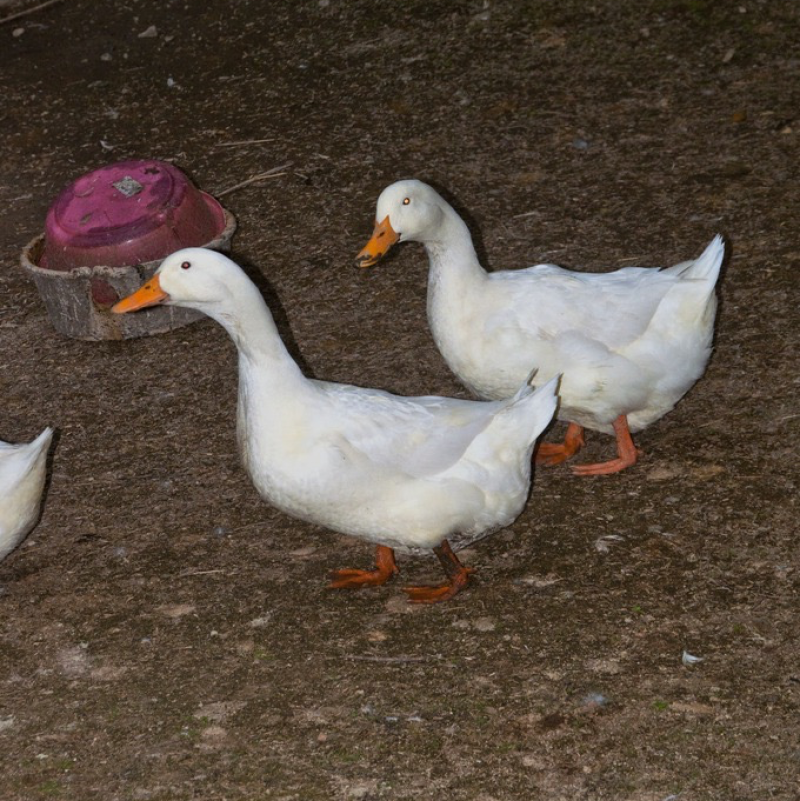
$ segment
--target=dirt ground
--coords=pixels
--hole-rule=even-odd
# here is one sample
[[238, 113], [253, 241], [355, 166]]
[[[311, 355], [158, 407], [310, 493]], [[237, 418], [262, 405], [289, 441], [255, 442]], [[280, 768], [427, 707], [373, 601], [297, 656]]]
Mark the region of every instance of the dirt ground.
[[[788, 801], [800, 795], [797, 491], [799, 270], [800, 14], [795, 0], [463, 0], [240, 2], [68, 0], [0, 27], [0, 438], [22, 442], [52, 424], [59, 432], [40, 525], [0, 567], [0, 794], [3, 800], [149, 801], [267, 799], [446, 799], [473, 801], [520, 799]], [[285, 174], [222, 197], [239, 221], [233, 254], [257, 273], [283, 333], [309, 374], [404, 393], [467, 396], [434, 348], [425, 318], [426, 258], [421, 246], [406, 244], [370, 272], [356, 269], [352, 259], [369, 235], [378, 192], [394, 179], [417, 176], [446, 190], [470, 221], [488, 267], [501, 270], [549, 260], [585, 270], [671, 263], [698, 255], [717, 231], [729, 240], [715, 353], [706, 375], [672, 413], [636, 438], [645, 455], [637, 466], [617, 476], [580, 480], [565, 467], [537, 470], [529, 506], [514, 526], [471, 548], [464, 560], [477, 568], [475, 584], [449, 604], [409, 607], [399, 586], [440, 579], [435, 558], [402, 560], [402, 581], [359, 593], [325, 589], [330, 568], [371, 565], [372, 547], [289, 518], [261, 502], [239, 464], [234, 442], [235, 350], [222, 329], [207, 319], [164, 336], [119, 342], [79, 342], [55, 334], [34, 286], [17, 266], [22, 246], [41, 230], [49, 202], [70, 179], [110, 162], [144, 157], [171, 159], [213, 194], [279, 165]], [[610, 457], [612, 439], [591, 434], [583, 461]], [[686, 667], [684, 650], [704, 660]], [[24, 6], [2, 3], [0, 17]]]

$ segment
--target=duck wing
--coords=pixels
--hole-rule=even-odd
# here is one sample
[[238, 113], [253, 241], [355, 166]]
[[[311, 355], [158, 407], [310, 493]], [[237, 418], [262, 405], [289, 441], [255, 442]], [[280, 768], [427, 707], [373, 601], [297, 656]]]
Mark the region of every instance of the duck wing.
[[515, 327], [522, 336], [552, 341], [568, 332], [576, 332], [590, 339], [595, 339], [609, 349], [616, 350], [637, 339], [647, 328], [661, 301], [680, 278], [675, 274], [651, 268], [627, 267], [611, 273], [579, 273], [553, 265], [539, 265], [522, 270], [492, 273], [490, 280], [501, 301], [494, 312], [494, 323], [497, 328]]
[[503, 402], [481, 402], [429, 396], [401, 397], [380, 390], [319, 382], [324, 392], [332, 425], [349, 446], [361, 452], [377, 466], [393, 469], [417, 478], [429, 477], [444, 472], [459, 460], [473, 441], [490, 423]]

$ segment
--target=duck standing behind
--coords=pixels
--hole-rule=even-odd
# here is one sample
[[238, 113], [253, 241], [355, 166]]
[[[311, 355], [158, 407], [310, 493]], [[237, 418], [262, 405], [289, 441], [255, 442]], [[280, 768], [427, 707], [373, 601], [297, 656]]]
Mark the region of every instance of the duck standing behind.
[[14, 445], [0, 441], [0, 561], [4, 560], [25, 538], [37, 523], [45, 483], [47, 455], [54, 431], [48, 427], [31, 443]]
[[536, 460], [548, 464], [557, 464], [575, 454], [584, 443], [584, 427], [616, 436], [618, 458], [609, 461], [573, 467], [574, 473], [585, 476], [615, 473], [634, 464], [638, 456], [630, 433], [640, 431], [669, 412], [703, 374], [711, 354], [716, 305], [715, 287], [724, 255], [724, 240], [717, 235], [699, 258], [664, 269], [629, 267], [601, 274], [575, 272], [551, 264], [487, 273], [480, 264], [467, 226], [451, 206], [431, 187], [417, 180], [402, 180], [387, 187], [379, 196], [374, 233], [356, 259], [361, 266], [373, 266], [396, 242], [413, 241], [423, 243], [429, 256], [428, 319], [436, 344], [453, 373], [479, 397], [490, 399], [509, 397], [534, 368], [539, 383], [562, 373], [558, 418], [569, 423], [563, 445], [541, 444]]
[[152, 280], [113, 308], [119, 314], [161, 303], [197, 308], [224, 326], [238, 348], [239, 372], [237, 439], [245, 468], [262, 497], [288, 514], [378, 544], [376, 570], [342, 570], [335, 573], [332, 587], [354, 587], [384, 584], [396, 571], [394, 549], [417, 554], [433, 549], [449, 578], [442, 587], [407, 587], [411, 602], [432, 603], [452, 597], [466, 585], [470, 571], [459, 562], [454, 552], [510, 523], [522, 512], [530, 489], [532, 452], [537, 438], [554, 415], [556, 378], [536, 391], [524, 379], [511, 399], [485, 402], [429, 397], [400, 397], [379, 390], [307, 379], [288, 353], [260, 292], [235, 262], [216, 252], [191, 247], [167, 257]]

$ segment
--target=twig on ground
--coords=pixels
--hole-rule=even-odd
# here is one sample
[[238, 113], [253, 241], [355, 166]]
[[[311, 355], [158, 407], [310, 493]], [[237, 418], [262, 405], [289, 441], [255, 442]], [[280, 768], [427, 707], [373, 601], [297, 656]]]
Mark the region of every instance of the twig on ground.
[[356, 661], [365, 661], [392, 664], [399, 664], [421, 662], [428, 661], [436, 657], [430, 656], [411, 656], [403, 655], [395, 657], [362, 655], [346, 655], [346, 658]]
[[[187, 577], [200, 576], [221, 573], [226, 573], [226, 570], [222, 569], [213, 569], [209, 570], [189, 570], [179, 573], [179, 577]], [[232, 575], [236, 572], [232, 573], [228, 573], [228, 575]]]
[[275, 137], [270, 138], [257, 139], [245, 140], [241, 140], [229, 142], [221, 142], [214, 145], [214, 147], [220, 148], [229, 147], [237, 147], [276, 141]]
[[31, 14], [37, 12], [57, 3], [63, 2], [63, 0], [47, 0], [47, 1], [36, 6], [19, 11], [4, 18], [0, 19], [0, 25]]
[[254, 175], [242, 182], [219, 192], [214, 195], [218, 198], [237, 190], [262, 180], [281, 176], [286, 174], [285, 170], [293, 164], [291, 162], [284, 165], [280, 166], [259, 174]]

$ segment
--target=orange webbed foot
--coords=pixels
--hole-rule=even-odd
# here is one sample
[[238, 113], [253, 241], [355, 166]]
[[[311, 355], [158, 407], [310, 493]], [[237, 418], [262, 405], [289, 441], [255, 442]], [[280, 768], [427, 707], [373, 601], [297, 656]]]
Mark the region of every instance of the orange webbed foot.
[[582, 427], [574, 423], [570, 423], [565, 434], [564, 442], [559, 444], [541, 443], [538, 447], [535, 459], [536, 463], [548, 466], [554, 466], [572, 457], [585, 445], [585, 441]]
[[376, 553], [376, 566], [375, 570], [343, 569], [333, 571], [332, 578], [329, 588], [337, 589], [366, 587], [383, 585], [391, 579], [398, 571], [393, 550], [386, 546], [377, 546]]
[[635, 464], [639, 454], [633, 442], [625, 415], [621, 415], [614, 421], [613, 426], [616, 436], [618, 455], [617, 459], [596, 463], [574, 466], [573, 473], [578, 476], [610, 475], [621, 471]]
[[429, 587], [423, 586], [402, 588], [409, 596], [409, 603], [422, 603], [431, 604], [441, 602], [450, 599], [468, 585], [470, 575], [475, 569], [463, 566], [445, 539], [434, 551], [450, 580], [442, 585]]

